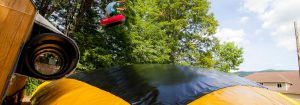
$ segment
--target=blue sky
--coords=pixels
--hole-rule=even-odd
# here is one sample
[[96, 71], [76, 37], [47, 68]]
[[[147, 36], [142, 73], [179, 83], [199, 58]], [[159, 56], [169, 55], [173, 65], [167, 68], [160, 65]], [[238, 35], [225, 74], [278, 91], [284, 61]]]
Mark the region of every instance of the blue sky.
[[[233, 41], [239, 46], [244, 48], [244, 62], [240, 66], [240, 71], [256, 71], [269, 69], [282, 70], [298, 70], [298, 65], [297, 58], [294, 32], [293, 27], [293, 21], [297, 21], [300, 20], [300, 13], [299, 15], [300, 7], [300, 0], [210, 0], [211, 4], [211, 10], [214, 14], [219, 23], [218, 31], [215, 36], [219, 37], [223, 41]], [[300, 22], [298, 22], [299, 26], [300, 28]]]

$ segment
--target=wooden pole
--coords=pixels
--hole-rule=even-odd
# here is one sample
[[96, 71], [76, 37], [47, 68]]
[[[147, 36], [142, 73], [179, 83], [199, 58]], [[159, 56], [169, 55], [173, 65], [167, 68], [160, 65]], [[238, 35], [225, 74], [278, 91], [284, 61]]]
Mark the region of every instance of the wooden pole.
[[300, 48], [299, 40], [298, 36], [299, 36], [297, 24], [296, 20], [294, 23], [295, 33], [296, 40], [297, 52], [298, 60], [299, 74], [299, 78], [300, 76], [300, 54], [299, 53], [300, 49], [299, 46]]

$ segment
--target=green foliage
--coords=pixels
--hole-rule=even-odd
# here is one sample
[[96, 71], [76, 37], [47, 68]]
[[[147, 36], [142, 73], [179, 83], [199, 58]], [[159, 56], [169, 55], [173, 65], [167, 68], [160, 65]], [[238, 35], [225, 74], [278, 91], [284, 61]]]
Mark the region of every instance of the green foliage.
[[216, 50], [216, 62], [215, 66], [216, 70], [224, 71], [225, 72], [229, 72], [231, 70], [238, 70], [237, 66], [240, 65], [243, 61], [244, 60], [242, 56], [243, 52], [243, 49], [238, 47], [232, 42], [227, 42], [229, 43], [222, 43], [222, 44], [217, 46]]
[[205, 0], [192, 0], [189, 2], [182, 0], [166, 0], [162, 1], [158, 0], [136, 0], [131, 2], [127, 5], [130, 9], [135, 10], [135, 15], [133, 15], [134, 23], [130, 24], [131, 29], [129, 33], [133, 38], [134, 45], [133, 52], [134, 58], [140, 59], [136, 63], [152, 63], [148, 60], [154, 60], [158, 58], [164, 62], [154, 62], [157, 63], [170, 63], [195, 66], [207, 68], [213, 68], [214, 64], [212, 53], [212, 49], [215, 43], [212, 37], [218, 24], [211, 13], [208, 13], [209, 6], [209, 2]]
[[[112, 58], [112, 54], [107, 53], [103, 48], [97, 47], [93, 49], [91, 49], [85, 50], [81, 59], [82, 59], [81, 61], [83, 66], [87, 68], [83, 68], [86, 70], [84, 71], [89, 70], [93, 70], [97, 68], [98, 67], [107, 67], [111, 66], [112, 62], [113, 64]], [[93, 62], [90, 62], [91, 61]]]
[[157, 8], [150, 8], [155, 6], [156, 5], [152, 2], [145, 0], [137, 0], [136, 2], [132, 3], [128, 3], [128, 7], [129, 5], [132, 10], [129, 12], [135, 12], [134, 15], [125, 15], [129, 17], [128, 21], [134, 21], [134, 23], [129, 23], [130, 30], [128, 30], [128, 33], [131, 39], [131, 45], [132, 51], [130, 55], [130, 56], [132, 63], [165, 63], [169, 62], [169, 58], [170, 49], [166, 43], [167, 37], [164, 32], [161, 28], [160, 24], [153, 22], [156, 20], [155, 19], [154, 15], [158, 12]]
[[32, 78], [28, 78], [27, 81], [25, 88], [26, 94], [28, 96], [30, 96], [35, 89], [42, 83], [44, 82], [41, 80], [36, 79]]
[[219, 70], [227, 72], [232, 69], [236, 69], [242, 61], [242, 49], [233, 44], [227, 43], [221, 44], [213, 35], [216, 31], [218, 23], [211, 12], [209, 12], [210, 4], [208, 0], [133, 0], [125, 2], [127, 10], [122, 13], [126, 15], [126, 22], [122, 25], [117, 26], [110, 28], [104, 28], [99, 25], [100, 17], [104, 15], [104, 9], [108, 1], [79, 0], [56, 0], [48, 3], [43, 0], [36, 0], [36, 3], [48, 19], [52, 21], [58, 27], [77, 42], [81, 52], [81, 59], [77, 70], [84, 71], [93, 70], [99, 68], [121, 65], [147, 63], [170, 64], [177, 64], [200, 67]]

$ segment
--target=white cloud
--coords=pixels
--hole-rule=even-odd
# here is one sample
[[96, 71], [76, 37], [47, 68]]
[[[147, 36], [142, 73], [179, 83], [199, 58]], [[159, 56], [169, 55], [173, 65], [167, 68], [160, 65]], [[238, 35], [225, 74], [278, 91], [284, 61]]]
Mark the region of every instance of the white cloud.
[[246, 23], [249, 19], [249, 17], [242, 17], [240, 20], [241, 23]]
[[255, 13], [259, 19], [263, 22], [262, 27], [263, 29], [267, 29], [273, 31], [269, 34], [273, 37], [273, 40], [277, 42], [279, 46], [281, 46], [291, 50], [295, 50], [295, 42], [293, 25], [293, 21], [299, 21], [300, 19], [300, 14], [297, 13], [300, 11], [300, 0], [244, 0], [243, 7], [245, 9], [248, 11]]
[[271, 0], [245, 0], [243, 6], [245, 9], [251, 11], [249, 12], [261, 13], [265, 12], [265, 11], [268, 7], [269, 4]]
[[255, 29], [255, 35], [257, 35], [261, 34], [262, 30], [261, 29], [257, 29], [256, 31]]
[[223, 28], [225, 29], [218, 29], [216, 34], [214, 35], [222, 41], [220, 42], [233, 42], [240, 46], [244, 46], [249, 43], [249, 42], [250, 41], [246, 40], [245, 39], [246, 34], [245, 34], [244, 30], [240, 29], [239, 30], [235, 30], [227, 28]]

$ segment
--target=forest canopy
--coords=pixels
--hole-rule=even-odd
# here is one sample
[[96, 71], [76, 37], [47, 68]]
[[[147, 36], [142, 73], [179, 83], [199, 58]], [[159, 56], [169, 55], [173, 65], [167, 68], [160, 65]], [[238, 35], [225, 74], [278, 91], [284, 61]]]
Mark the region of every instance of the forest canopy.
[[105, 13], [104, 9], [110, 0], [34, 0], [40, 14], [54, 24], [57, 28], [76, 41], [81, 51], [81, 59], [77, 69], [80, 71], [90, 71], [98, 68], [109, 67], [116, 65], [141, 64], [176, 64], [199, 67], [217, 70], [227, 72], [231, 70], [238, 70], [238, 66], [243, 62], [243, 49], [231, 42], [221, 42], [214, 35], [218, 26], [218, 23], [213, 14], [209, 11], [211, 3], [207, 0], [126, 0], [126, 6], [127, 10], [122, 12], [126, 16], [126, 20], [124, 24], [110, 28], [104, 28], [98, 24], [103, 17]]

